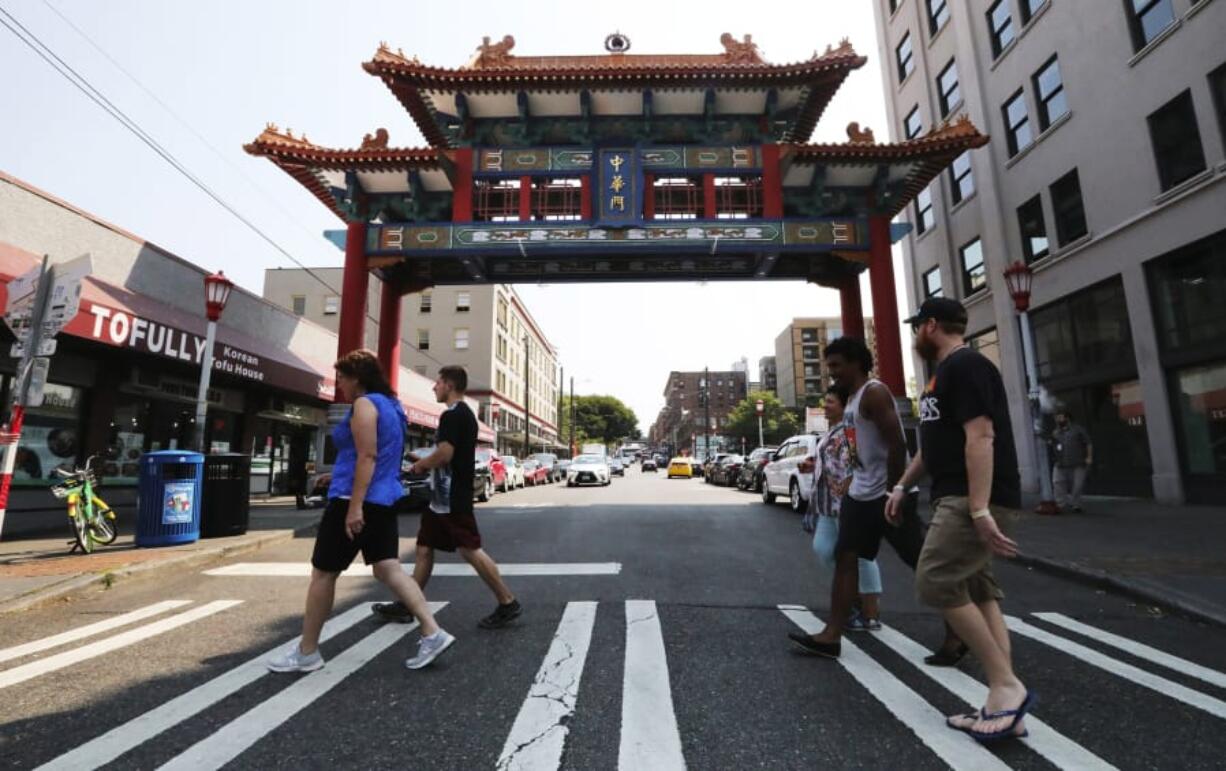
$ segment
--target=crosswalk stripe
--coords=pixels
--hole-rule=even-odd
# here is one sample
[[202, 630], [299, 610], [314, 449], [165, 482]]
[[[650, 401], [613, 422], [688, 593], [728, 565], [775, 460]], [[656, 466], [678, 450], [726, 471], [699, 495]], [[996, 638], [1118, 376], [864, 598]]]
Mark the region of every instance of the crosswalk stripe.
[[[1008, 769], [1007, 765], [981, 746], [973, 739], [949, 728], [945, 723], [945, 717], [908, 686], [871, 658], [845, 637], [841, 643], [841, 655], [837, 662], [851, 675], [898, 720], [908, 727], [924, 744], [953, 769]], [[779, 605], [780, 611], [807, 634], [816, 634], [824, 629], [824, 623], [802, 606]]]
[[[517, 563], [499, 564], [499, 572], [505, 576], [565, 576], [588, 575], [618, 575], [623, 565], [615, 563]], [[203, 572], [208, 576], [305, 577], [311, 575], [311, 565], [306, 562], [256, 562], [252, 563], [237, 563]], [[473, 577], [477, 575], [474, 569], [466, 563], [435, 563], [432, 575], [436, 577]], [[358, 564], [341, 573], [342, 577], [374, 578], [367, 566]], [[405, 572], [411, 574], [413, 569], [413, 563], [401, 563]]]
[[685, 763], [673, 705], [665, 650], [656, 604], [649, 600], [627, 600], [625, 604], [626, 626], [626, 643], [622, 705], [622, 719], [618, 766], [620, 771], [638, 771], [645, 768], [654, 771], [685, 770]]
[[1168, 668], [1221, 688], [1226, 688], [1226, 674], [1164, 652], [1155, 648], [1080, 622], [1059, 613], [1043, 612], [1035, 612], [1034, 616], [1053, 625], [1059, 626], [1123, 651], [1137, 657]]
[[1035, 640], [1132, 682], [1226, 720], [1226, 703], [1134, 666], [1111, 658], [1083, 645], [1047, 632], [1012, 616], [1006, 616], [1006, 622], [1012, 632]]
[[191, 603], [189, 600], [168, 600], [149, 605], [108, 619], [23, 644], [0, 650], [0, 662], [6, 661], [56, 647], [136, 622]]
[[590, 644], [597, 608], [597, 602], [572, 602], [567, 605], [548, 651], [514, 723], [497, 763], [498, 770], [521, 769], [544, 770], [559, 768], [568, 730], [566, 720], [574, 714], [582, 672]]
[[[327, 693], [345, 679], [418, 626], [416, 621], [409, 624], [388, 624], [380, 627], [330, 661], [321, 669], [297, 679], [293, 684], [257, 705], [163, 765], [161, 769], [218, 769], [225, 765], [296, 714]], [[437, 613], [447, 602], [430, 603], [431, 609]]]
[[[100, 767], [197, 714], [267, 674], [266, 661], [269, 657], [297, 643], [301, 637], [295, 637], [149, 711], [144, 713], [100, 736], [83, 744], [43, 765], [36, 771], [74, 771], [78, 769]], [[371, 616], [370, 603], [361, 603], [326, 622], [321, 633], [320, 642], [325, 642]]]
[[0, 672], [0, 688], [8, 687], [47, 673], [73, 665], [166, 632], [240, 604], [242, 600], [219, 600], [136, 628], [86, 645]]
[[[973, 707], [978, 708], [986, 701], [988, 691], [987, 687], [957, 669], [944, 667], [933, 667], [923, 663], [923, 658], [932, 652], [892, 628], [884, 625], [875, 637], [900, 655], [924, 674]], [[1096, 769], [1107, 771], [1115, 767], [1059, 733], [1034, 715], [1027, 715], [1025, 724], [1030, 736], [1022, 741], [1059, 768]]]

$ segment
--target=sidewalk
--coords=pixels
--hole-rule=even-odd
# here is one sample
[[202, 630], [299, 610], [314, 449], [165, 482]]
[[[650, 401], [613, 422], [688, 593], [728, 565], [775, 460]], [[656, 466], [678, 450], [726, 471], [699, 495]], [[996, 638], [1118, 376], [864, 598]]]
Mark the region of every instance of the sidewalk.
[[67, 519], [61, 536], [41, 536], [0, 541], [0, 614], [23, 609], [74, 593], [96, 584], [108, 585], [112, 582], [162, 570], [201, 564], [259, 549], [267, 545], [292, 539], [296, 532], [311, 530], [319, 519], [320, 509], [296, 510], [292, 497], [252, 501], [248, 533], [238, 536], [203, 539], [191, 544], [151, 548], [136, 548], [133, 541], [133, 517], [128, 513], [120, 513], [120, 533], [114, 544], [99, 548], [91, 555], [72, 554]]
[[1226, 506], [1164, 506], [1151, 501], [1118, 498], [1092, 497], [1085, 499], [1085, 513], [1041, 516], [1032, 513], [1033, 502], [1021, 521], [1016, 534], [1022, 553], [1017, 560], [1034, 568], [1132, 596], [1143, 602], [1165, 608], [1201, 621], [1226, 626]]

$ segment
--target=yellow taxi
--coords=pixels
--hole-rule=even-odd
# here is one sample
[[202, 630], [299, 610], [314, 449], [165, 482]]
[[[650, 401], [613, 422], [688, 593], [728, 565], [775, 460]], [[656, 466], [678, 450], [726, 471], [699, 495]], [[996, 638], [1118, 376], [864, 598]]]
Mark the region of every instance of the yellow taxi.
[[675, 457], [669, 463], [666, 477], [670, 479], [676, 477], [691, 478], [693, 475], [691, 463], [690, 459], [683, 457]]

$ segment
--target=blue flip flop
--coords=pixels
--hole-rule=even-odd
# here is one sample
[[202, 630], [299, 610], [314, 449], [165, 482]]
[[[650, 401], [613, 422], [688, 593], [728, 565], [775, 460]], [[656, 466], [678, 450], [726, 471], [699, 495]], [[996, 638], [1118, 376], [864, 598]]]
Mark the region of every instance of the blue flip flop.
[[1006, 710], [990, 713], [981, 710], [981, 716], [983, 720], [992, 720], [1009, 717], [1013, 717], [1011, 721], [1000, 730], [992, 733], [983, 733], [968, 729], [967, 731], [977, 742], [986, 743], [1012, 738], [1024, 738], [1027, 732], [1021, 735], [1014, 733], [1017, 723], [1024, 718], [1037, 701], [1037, 695], [1027, 691], [1023, 702], [1016, 710]]
[[[971, 725], [962, 726], [956, 725], [950, 721], [960, 718], [975, 720], [983, 718], [984, 714], [981, 708], [980, 711], [951, 716], [946, 717], [946, 723], [947, 727], [960, 732], [968, 734], [973, 734]], [[1014, 734], [1014, 738], [1022, 739], [1030, 737], [1028, 729], [1024, 729], [1021, 734]]]

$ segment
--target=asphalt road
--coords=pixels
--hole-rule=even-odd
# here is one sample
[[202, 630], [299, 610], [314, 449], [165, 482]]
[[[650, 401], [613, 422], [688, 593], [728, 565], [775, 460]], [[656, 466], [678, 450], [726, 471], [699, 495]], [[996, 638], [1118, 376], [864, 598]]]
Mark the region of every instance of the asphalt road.
[[[360, 566], [339, 584], [336, 633], [322, 646], [328, 666], [310, 675], [265, 675], [261, 660], [298, 634], [310, 538], [244, 556], [215, 575], [205, 569], [118, 585], [48, 608], [0, 618], [0, 767], [251, 768], [813, 769], [822, 766], [892, 768], [1222, 768], [1226, 744], [1226, 632], [1157, 613], [1119, 598], [1007, 564], [997, 567], [1019, 630], [1013, 640], [1018, 672], [1041, 699], [1029, 723], [1031, 738], [989, 750], [943, 726], [942, 715], [979, 706], [981, 673], [973, 662], [937, 672], [914, 662], [940, 637], [940, 623], [914, 600], [911, 573], [890, 554], [883, 557], [885, 632], [852, 636], [840, 662], [808, 658], [789, 649], [786, 633], [825, 615], [829, 597], [796, 514], [744, 492], [634, 471], [606, 488], [541, 487], [501, 495], [478, 509], [487, 548], [506, 569], [526, 612], [504, 631], [480, 631], [475, 623], [493, 608], [493, 599], [476, 577], [437, 575], [426, 592], [458, 643], [426, 671], [410, 672], [401, 665], [418, 637], [408, 625], [380, 625], [363, 606], [386, 597]], [[406, 515], [401, 524], [407, 561], [418, 518]]]

